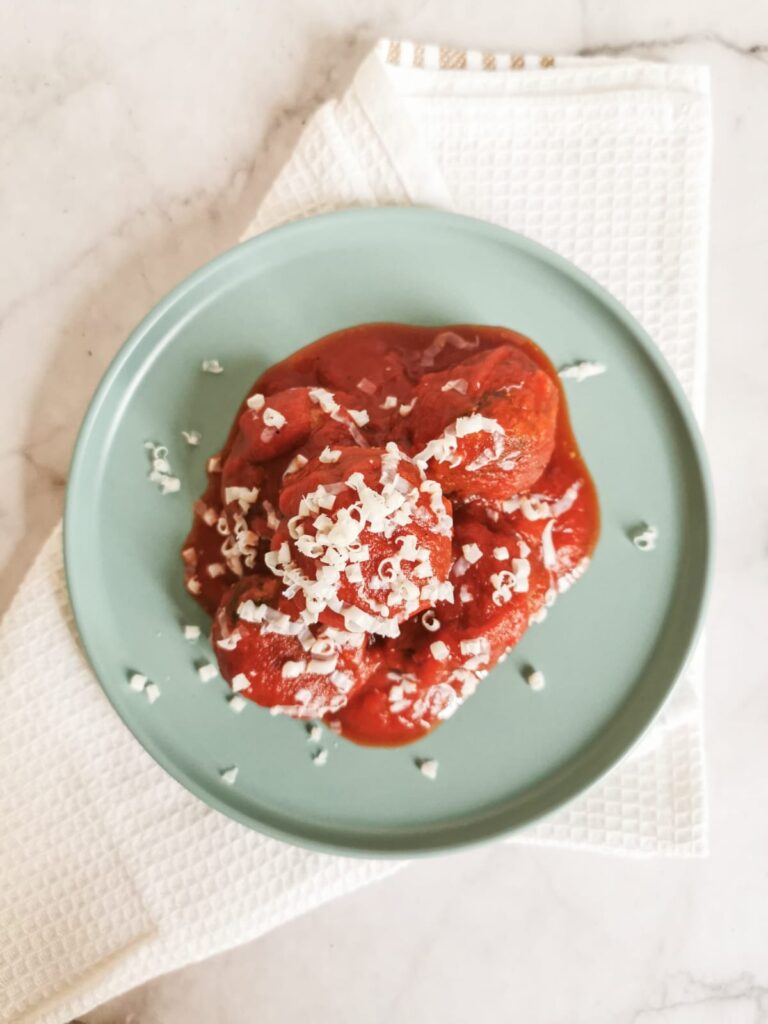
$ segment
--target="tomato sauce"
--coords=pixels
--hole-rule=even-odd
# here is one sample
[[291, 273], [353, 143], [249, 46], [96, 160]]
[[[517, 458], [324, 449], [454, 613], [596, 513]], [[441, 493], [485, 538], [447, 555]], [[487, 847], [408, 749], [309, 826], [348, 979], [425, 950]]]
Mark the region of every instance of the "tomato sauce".
[[213, 618], [212, 640], [223, 677], [242, 695], [274, 711], [305, 719], [318, 718], [349, 739], [364, 744], [395, 745], [415, 740], [454, 714], [488, 672], [586, 568], [599, 534], [597, 494], [573, 435], [561, 383], [550, 361], [530, 339], [504, 328], [466, 325], [438, 328], [383, 323], [362, 325], [322, 338], [266, 371], [246, 396], [222, 451], [208, 462], [208, 483], [182, 551], [187, 588]]

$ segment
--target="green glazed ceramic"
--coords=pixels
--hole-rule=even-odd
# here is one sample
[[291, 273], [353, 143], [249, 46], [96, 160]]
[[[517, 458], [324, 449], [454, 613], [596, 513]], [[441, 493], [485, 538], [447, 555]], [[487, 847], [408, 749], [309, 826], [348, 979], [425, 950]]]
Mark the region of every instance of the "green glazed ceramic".
[[[657, 713], [685, 662], [700, 623], [711, 562], [712, 526], [711, 501], [702, 443], [681, 390], [654, 345], [620, 304], [562, 258], [516, 234], [476, 220], [424, 209], [349, 210], [288, 225], [238, 246], [195, 273], [158, 305], [128, 339], [102, 381], [83, 424], [71, 470], [65, 520], [65, 555], [70, 594], [83, 644], [102, 686], [123, 721], [160, 765], [202, 800], [250, 827], [295, 843], [340, 853], [402, 857], [454, 848], [522, 828], [585, 790], [629, 750]], [[252, 382], [267, 366], [327, 332], [374, 320], [436, 325], [459, 322], [504, 325], [531, 336], [557, 365], [585, 359], [603, 362], [608, 373], [579, 384], [566, 382], [575, 431], [602, 500], [602, 534], [591, 568], [449, 722], [415, 745], [393, 749], [361, 748], [325, 733], [328, 762], [317, 768], [303, 724], [272, 716], [253, 704], [234, 715], [221, 678], [202, 685], [195, 666], [213, 657], [206, 639], [209, 622], [184, 590], [178, 550], [190, 524], [192, 502], [203, 490], [206, 459], [224, 440], [236, 407]], [[164, 497], [149, 480], [146, 440], [164, 444], [182, 489]], [[626, 533], [642, 520], [660, 531], [656, 551], [640, 552]], [[153, 704], [127, 685], [130, 672], [139, 671], [158, 684], [162, 696]], [[520, 672], [530, 663], [546, 673], [546, 689], [533, 693]], [[415, 757], [439, 760], [439, 777], [430, 782], [414, 766]], [[192, 645], [181, 634], [185, 623], [201, 625], [204, 638]], [[180, 433], [193, 428], [203, 434], [199, 448], [188, 447]], [[217, 376], [201, 372], [201, 361], [216, 358], [225, 370]], [[240, 769], [234, 786], [223, 782], [219, 772], [235, 765]]]

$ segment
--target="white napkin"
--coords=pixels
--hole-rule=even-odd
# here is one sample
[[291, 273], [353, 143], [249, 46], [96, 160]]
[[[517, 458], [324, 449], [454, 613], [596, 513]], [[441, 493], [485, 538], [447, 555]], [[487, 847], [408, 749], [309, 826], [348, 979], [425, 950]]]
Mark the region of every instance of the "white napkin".
[[[426, 203], [448, 207], [515, 228], [561, 252], [602, 282], [630, 308], [658, 342], [700, 414], [703, 389], [704, 269], [707, 234], [709, 123], [707, 74], [704, 69], [623, 61], [517, 57], [381, 42], [361, 66], [346, 95], [316, 112], [249, 229], [251, 234], [292, 218], [353, 204]], [[60, 531], [55, 531], [30, 571], [0, 628], [0, 1021], [59, 1023], [159, 974], [254, 938], [284, 920], [394, 869], [393, 863], [352, 860], [309, 853], [260, 836], [209, 809], [175, 783], [144, 752], [111, 710], [77, 647], [63, 579]], [[516, 840], [571, 845], [622, 853], [701, 854], [706, 846], [699, 664], [694, 661], [649, 739], [588, 794]]]

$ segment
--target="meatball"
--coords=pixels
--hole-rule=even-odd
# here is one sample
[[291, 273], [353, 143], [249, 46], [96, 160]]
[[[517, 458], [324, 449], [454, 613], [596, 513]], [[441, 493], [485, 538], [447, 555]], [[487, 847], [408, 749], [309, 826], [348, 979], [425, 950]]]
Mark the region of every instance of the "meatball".
[[321, 453], [285, 483], [279, 503], [284, 519], [273, 540], [273, 550], [266, 558], [267, 565], [283, 580], [284, 596], [295, 603], [303, 619], [396, 637], [398, 624], [452, 591], [447, 579], [452, 559], [450, 507], [436, 482], [426, 480], [420, 469], [391, 442], [386, 448], [341, 448]]
[[375, 652], [381, 666], [374, 669], [364, 690], [333, 718], [348, 739], [364, 743], [402, 744], [414, 741], [451, 716], [474, 691], [491, 666], [521, 639], [532, 617], [545, 605], [551, 580], [539, 553], [527, 543], [522, 533], [513, 530], [493, 531], [480, 523], [460, 516], [455, 525], [454, 547], [456, 558], [449, 578], [455, 593], [454, 601], [438, 601], [434, 607], [408, 622], [397, 639], [387, 641]]
[[352, 694], [362, 686], [370, 669], [366, 655], [367, 639], [363, 634], [354, 635], [325, 626], [308, 627], [277, 608], [279, 581], [275, 578], [252, 576], [232, 587], [221, 603], [213, 624], [212, 641], [222, 675], [236, 692], [264, 707], [277, 708], [282, 713], [298, 718], [316, 718], [342, 709]]
[[473, 497], [495, 500], [508, 498], [532, 486], [545, 470], [553, 452], [559, 400], [558, 386], [520, 349], [510, 345], [479, 353], [438, 373], [425, 374], [416, 388], [416, 404], [409, 425], [417, 459], [429, 467], [429, 474], [440, 482], [446, 494], [465, 499]]
[[329, 717], [329, 724], [346, 738], [361, 744], [394, 746], [413, 742], [428, 732], [443, 720], [449, 718], [460, 705], [461, 701], [454, 686], [448, 682], [429, 683], [415, 675], [394, 670], [391, 663], [380, 665], [370, 678], [367, 686], [344, 708]]

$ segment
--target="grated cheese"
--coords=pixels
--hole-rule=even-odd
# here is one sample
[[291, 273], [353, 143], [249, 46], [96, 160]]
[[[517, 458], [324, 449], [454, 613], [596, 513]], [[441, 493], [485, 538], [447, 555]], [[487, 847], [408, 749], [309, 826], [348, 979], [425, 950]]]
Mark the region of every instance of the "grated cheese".
[[345, 567], [345, 575], [350, 583], [364, 583], [364, 578], [360, 563], [351, 563]]
[[581, 577], [588, 567], [590, 560], [588, 557], [584, 557], [573, 569], [560, 576], [557, 581], [557, 588], [559, 593], [564, 593]]
[[446, 644], [442, 641], [435, 641], [430, 646], [430, 651], [434, 659], [438, 661], [444, 661], [448, 658], [450, 651]]
[[439, 766], [439, 762], [434, 759], [416, 759], [415, 763], [422, 775], [431, 781], [434, 781], [437, 777]]
[[380, 409], [387, 411], [394, 409], [398, 406], [398, 400], [396, 396], [392, 395], [388, 395], [380, 406]]
[[487, 639], [482, 637], [468, 640], [462, 640], [460, 643], [460, 649], [462, 654], [469, 656], [485, 655], [490, 656], [490, 644]]
[[273, 428], [278, 431], [287, 423], [285, 416], [277, 410], [268, 407], [263, 410], [263, 421], [266, 427]]
[[159, 485], [163, 495], [179, 492], [181, 484], [179, 479], [171, 475], [171, 465], [167, 458], [168, 450], [165, 446], [157, 445], [152, 442], [145, 442], [144, 448], [152, 452], [151, 469], [148, 477], [151, 482]]
[[233, 692], [238, 693], [249, 688], [250, 686], [250, 681], [244, 673], [238, 673], [232, 679], [231, 684]]
[[640, 550], [645, 552], [655, 550], [658, 538], [658, 531], [655, 526], [644, 524], [644, 526], [638, 530], [634, 531], [631, 538], [634, 545]]
[[563, 379], [570, 379], [579, 383], [589, 378], [600, 375], [606, 372], [607, 367], [599, 362], [585, 361], [580, 361], [561, 368], [558, 375]]
[[161, 487], [161, 493], [165, 495], [178, 492], [180, 489], [181, 483], [178, 478], [170, 476], [166, 476], [160, 481]]
[[422, 626], [430, 632], [435, 632], [440, 630], [441, 624], [437, 617], [434, 609], [429, 609], [423, 613], [421, 620]]
[[[292, 561], [288, 547], [284, 552], [271, 552], [265, 556], [266, 567], [283, 580], [283, 593], [289, 599], [302, 592], [305, 608], [300, 615], [305, 624], [316, 623], [321, 612], [329, 608], [344, 618], [347, 631], [355, 633], [373, 632], [393, 638], [400, 634], [397, 622], [392, 620], [390, 609], [397, 608], [402, 617], [408, 617], [417, 611], [421, 602], [428, 599], [428, 587], [436, 588], [435, 599], [452, 599], [451, 584], [441, 586], [434, 580], [427, 549], [420, 549], [414, 534], [397, 537], [400, 552], [379, 562], [376, 575], [369, 583], [369, 589], [382, 591], [380, 602], [366, 598], [369, 610], [343, 605], [338, 596], [338, 586], [344, 577], [352, 583], [365, 583], [360, 563], [370, 558], [368, 546], [358, 540], [364, 530], [390, 538], [399, 527], [407, 526], [418, 512], [422, 523], [424, 510], [419, 504], [421, 491], [396, 473], [399, 462], [408, 458], [391, 441], [382, 457], [379, 486], [368, 486], [362, 472], [352, 473], [340, 487], [356, 492], [357, 500], [338, 509], [335, 515], [326, 514], [335, 506], [335, 496], [322, 486], [302, 496], [297, 514], [288, 521], [288, 531], [298, 553], [318, 563], [312, 579]], [[445, 511], [440, 485], [435, 482], [429, 505], [452, 523]], [[421, 589], [410, 577], [403, 565], [408, 562], [424, 567], [417, 575], [427, 581]], [[443, 525], [439, 517], [438, 529]]]
[[225, 784], [232, 785], [234, 784], [237, 778], [238, 772], [237, 766], [233, 766], [220, 771], [220, 778]]
[[189, 641], [194, 641], [198, 640], [201, 634], [201, 630], [199, 626], [195, 625], [184, 625], [184, 638]]
[[319, 461], [324, 464], [334, 464], [341, 458], [341, 451], [332, 449], [328, 447], [325, 447], [319, 456]]
[[555, 570], [557, 566], [557, 553], [553, 541], [552, 534], [554, 526], [554, 520], [550, 519], [546, 524], [542, 532], [541, 542], [542, 550], [542, 557], [545, 568], [551, 571]]
[[148, 681], [146, 676], [140, 673], [133, 673], [129, 678], [129, 685], [131, 689], [137, 692], [142, 692], [147, 684]]
[[202, 683], [206, 683], [217, 677], [219, 674], [218, 670], [214, 665], [207, 663], [198, 667], [198, 675]]
[[249, 488], [241, 486], [229, 486], [225, 488], [225, 504], [229, 505], [234, 502], [238, 501], [245, 512], [257, 501], [260, 490], [256, 487]]
[[426, 367], [432, 367], [436, 359], [447, 345], [451, 345], [459, 349], [466, 350], [473, 350], [479, 346], [479, 337], [472, 341], [468, 341], [455, 332], [449, 331], [443, 331], [436, 335], [435, 339], [424, 351], [421, 358], [422, 364]]
[[216, 646], [222, 649], [222, 650], [231, 651], [235, 649], [241, 638], [239, 633], [233, 632], [230, 636], [218, 640]]
[[568, 488], [559, 499], [552, 503], [552, 513], [556, 518], [570, 510], [577, 498], [582, 485], [582, 480], [577, 480]]
[[202, 371], [211, 374], [220, 374], [223, 372], [223, 368], [217, 359], [209, 359], [202, 362]]
[[198, 431], [194, 430], [189, 431], [183, 430], [181, 432], [182, 436], [189, 446], [194, 447], [198, 446], [203, 436]]
[[280, 525], [280, 519], [276, 513], [274, 508], [270, 502], [265, 499], [262, 504], [267, 516], [267, 525], [270, 530], [277, 530]]
[[413, 458], [417, 464], [424, 466], [432, 459], [438, 462], [450, 462], [452, 466], [459, 463], [455, 461], [461, 457], [456, 456], [459, 439], [469, 435], [481, 432], [504, 435], [504, 428], [495, 420], [476, 413], [471, 415], [458, 418], [444, 430], [440, 436], [428, 442], [424, 449]]
[[154, 704], [159, 698], [161, 694], [160, 688], [153, 682], [149, 682], [144, 689], [144, 693], [150, 705]]
[[527, 675], [526, 679], [529, 686], [534, 692], [542, 691], [546, 684], [546, 680], [544, 674], [539, 670], [530, 670]]
[[[533, 521], [552, 517], [552, 509], [548, 500], [539, 495], [530, 495], [524, 497], [519, 500], [519, 507], [526, 519]], [[505, 511], [513, 511], [516, 509], [507, 509], [505, 506]]]
[[239, 694], [233, 694], [228, 699], [228, 706], [233, 712], [237, 714], [241, 713], [248, 703], [246, 699]]
[[307, 663], [303, 660], [293, 661], [295, 660], [289, 660], [284, 662], [281, 670], [281, 674], [284, 679], [294, 679], [298, 678], [306, 672], [307, 668]]
[[286, 468], [283, 474], [283, 479], [287, 476], [292, 475], [302, 468], [307, 464], [308, 460], [302, 453], [297, 453]]
[[330, 679], [331, 683], [344, 693], [349, 692], [354, 684], [354, 679], [351, 674], [337, 670], [331, 673]]
[[515, 579], [514, 588], [516, 592], [521, 593], [527, 592], [529, 588], [530, 566], [528, 558], [512, 559], [512, 568]]
[[256, 412], [261, 411], [265, 405], [265, 398], [263, 394], [258, 393], [249, 397], [246, 401], [247, 407]]
[[359, 427], [365, 427], [369, 422], [369, 415], [367, 411], [363, 410], [348, 409], [348, 414], [355, 424]]
[[479, 561], [483, 556], [481, 548], [475, 543], [462, 545], [462, 553], [465, 560], [471, 565]]

